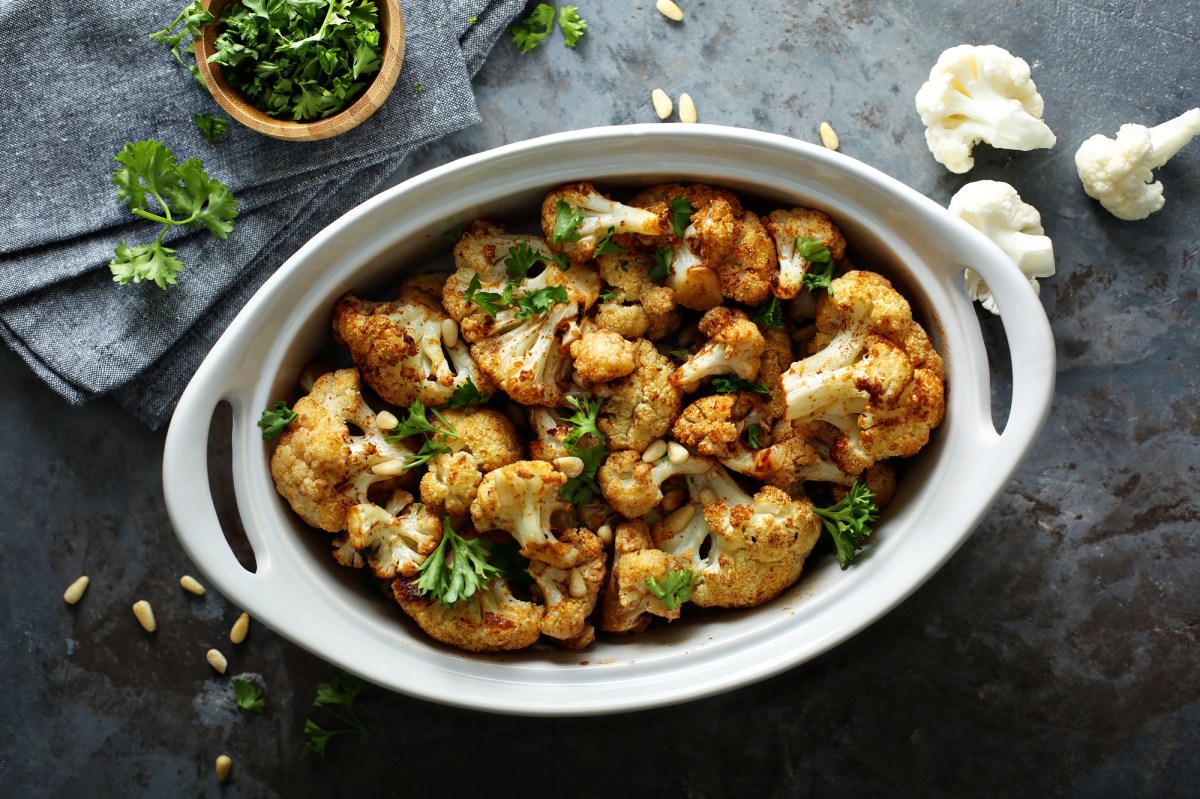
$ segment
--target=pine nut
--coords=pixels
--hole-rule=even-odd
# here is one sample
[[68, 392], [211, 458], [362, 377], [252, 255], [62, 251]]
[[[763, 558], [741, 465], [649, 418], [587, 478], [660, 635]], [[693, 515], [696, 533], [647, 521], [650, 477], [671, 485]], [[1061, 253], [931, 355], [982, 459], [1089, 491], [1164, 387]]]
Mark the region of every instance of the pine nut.
[[604, 544], [606, 546], [611, 546], [613, 542], [613, 532], [610, 525], [605, 524], [600, 526], [596, 532], [597, 535]]
[[388, 476], [394, 476], [402, 474], [405, 470], [405, 462], [401, 459], [391, 459], [376, 464], [371, 467], [372, 472], [377, 475]]
[[682, 9], [672, 0], [657, 0], [656, 9], [664, 16], [673, 21], [678, 22], [683, 20], [684, 15]]
[[645, 450], [642, 455], [642, 460], [649, 463], [657, 461], [667, 454], [667, 444], [663, 439], [658, 439], [650, 444]]
[[88, 576], [84, 575], [76, 579], [66, 590], [63, 595], [64, 601], [68, 604], [73, 605], [81, 600], [89, 585], [90, 581]]
[[828, 122], [821, 122], [819, 129], [820, 137], [823, 144], [826, 148], [836, 151], [839, 146], [839, 139], [837, 133]]
[[383, 410], [377, 414], [375, 422], [377, 429], [385, 431], [394, 429], [400, 424], [398, 419], [391, 411]]
[[133, 604], [133, 613], [144, 630], [151, 633], [156, 631], [156, 621], [150, 603], [145, 600], [139, 600]]
[[673, 109], [673, 102], [667, 93], [660, 88], [655, 88], [652, 92], [652, 101], [655, 112], [659, 119], [664, 120], [671, 116]]
[[215, 773], [219, 782], [224, 782], [230, 772], [233, 762], [231, 758], [227, 755], [222, 754], [217, 757], [215, 763]]
[[682, 489], [672, 489], [665, 493], [661, 504], [663, 511], [669, 513], [677, 509], [684, 503], [686, 495]]
[[578, 477], [582, 472], [584, 468], [584, 464], [581, 458], [574, 456], [564, 456], [553, 459], [553, 464], [557, 470], [561, 472], [569, 478]]
[[673, 464], [680, 464], [688, 460], [690, 453], [684, 446], [674, 441], [670, 441], [667, 446], [667, 450], [668, 460]]
[[447, 318], [441, 322], [441, 333], [442, 339], [445, 345], [452, 348], [456, 346], [459, 340], [459, 328], [453, 319]]
[[236, 645], [241, 644], [245, 639], [248, 632], [250, 620], [248, 613], [243, 612], [234, 623], [229, 634], [229, 640]]
[[218, 650], [214, 648], [208, 650], [206, 654], [207, 661], [214, 670], [221, 674], [225, 674], [228, 666], [228, 662], [225, 656]]
[[571, 596], [577, 598], [587, 595], [587, 586], [582, 574], [578, 569], [571, 569], [570, 576], [569, 588]]
[[205, 587], [194, 578], [189, 575], [185, 575], [180, 578], [180, 586], [185, 590], [195, 595], [200, 596], [205, 595], [206, 591]]
[[685, 123], [696, 123], [698, 119], [697, 112], [694, 102], [689, 94], [684, 93], [679, 96], [679, 114], [680, 122]]
[[701, 503], [706, 506], [718, 503], [718, 498], [715, 492], [709, 488], [704, 488], [699, 493], [699, 499]]
[[664, 527], [670, 535], [675, 535], [682, 531], [692, 520], [696, 512], [696, 506], [693, 504], [688, 504], [680, 507], [668, 515], [663, 522]]

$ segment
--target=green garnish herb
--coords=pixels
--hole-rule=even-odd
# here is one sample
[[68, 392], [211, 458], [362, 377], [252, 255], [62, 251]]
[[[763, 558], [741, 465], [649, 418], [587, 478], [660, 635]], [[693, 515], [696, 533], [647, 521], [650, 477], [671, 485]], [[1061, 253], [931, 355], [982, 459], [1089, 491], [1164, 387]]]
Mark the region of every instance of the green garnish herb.
[[314, 709], [321, 708], [341, 722], [343, 726], [326, 730], [310, 718], [306, 718], [304, 730], [306, 738], [306, 743], [301, 754], [301, 759], [310, 754], [324, 758], [328, 742], [333, 736], [349, 733], [366, 734], [366, 728], [353, 712], [352, 706], [354, 699], [368, 687], [366, 683], [352, 675], [343, 673], [319, 688], [314, 703]]
[[648, 272], [648, 276], [651, 280], [661, 283], [672, 274], [672, 264], [675, 253], [673, 249], [664, 246], [656, 249], [652, 254], [653, 265]]
[[512, 587], [522, 587], [530, 585], [533, 581], [531, 576], [526, 571], [530, 564], [530, 560], [520, 553], [521, 545], [514, 540], [510, 540], [499, 542], [489, 540], [487, 544], [489, 551], [488, 563], [498, 569], [503, 579]]
[[265, 709], [265, 700], [263, 692], [259, 687], [245, 680], [233, 679], [231, 683], [234, 689], [236, 705], [241, 709], [250, 712], [261, 714]]
[[541, 43], [552, 31], [555, 19], [555, 7], [549, 4], [539, 3], [528, 16], [517, 22], [511, 30], [513, 43], [522, 53], [528, 53]]
[[541, 259], [541, 255], [531, 247], [528, 242], [523, 241], [518, 246], [508, 248], [509, 257], [505, 259], [506, 273], [510, 279], [520, 280], [524, 278], [532, 267]]
[[823, 242], [812, 236], [797, 238], [795, 244], [797, 255], [807, 261], [809, 265], [802, 278], [803, 285], [811, 291], [822, 289], [828, 290], [832, 278], [833, 266], [832, 255]]
[[582, 447], [578, 446], [569, 449], [570, 454], [581, 459], [585, 466], [578, 476], [569, 479], [560, 489], [560, 496], [566, 501], [576, 505], [582, 505], [592, 501], [596, 497], [601, 496], [601, 489], [595, 476], [606, 459], [607, 451], [605, 444]]
[[487, 585], [493, 577], [502, 575], [500, 568], [488, 562], [489, 549], [487, 541], [481, 538], [468, 540], [459, 535], [452, 529], [449, 518], [445, 516], [442, 541], [419, 567], [415, 586], [421, 595], [431, 595], [442, 604], [451, 605], [468, 598]]
[[490, 399], [489, 395], [481, 392], [469, 376], [466, 382], [456, 387], [452, 393], [448, 406], [451, 409], [457, 409], [469, 406], [486, 403]]
[[669, 572], [661, 582], [654, 576], [646, 578], [645, 583], [647, 587], [668, 609], [673, 611], [679, 608], [681, 604], [689, 600], [696, 581], [696, 575], [691, 570], [682, 569]]
[[569, 448], [574, 448], [585, 435], [593, 435], [602, 445], [606, 443], [606, 437], [598, 427], [598, 414], [604, 402], [604, 397], [582, 398], [575, 395], [567, 395], [566, 400], [569, 405], [575, 409], [575, 413], [564, 420], [574, 427], [567, 435], [563, 443]]
[[622, 253], [627, 251], [625, 248], [615, 243], [612, 239], [615, 232], [615, 227], [610, 226], [607, 231], [605, 236], [601, 240], [596, 247], [594, 253], [598, 255]]
[[464, 233], [463, 225], [459, 224], [454, 227], [454, 228], [443, 231], [443, 236], [452, 244], [456, 244], [461, 240]]
[[865, 543], [865, 539], [873, 532], [871, 525], [878, 517], [878, 509], [874, 501], [874, 494], [865, 483], [856, 480], [842, 500], [829, 507], [821, 508], [814, 507], [814, 511], [822, 520], [826, 529], [832, 536], [839, 564], [844, 571], [855, 559]]
[[[162, 225], [154, 243], [127, 246], [122, 240], [115, 249], [115, 257], [109, 264], [115, 282], [124, 285], [129, 282], [153, 281], [162, 289], [174, 284], [185, 264], [174, 256], [175, 250], [162, 245], [166, 232], [174, 226], [206, 227], [215, 238], [224, 240], [233, 229], [239, 204], [226, 185], [206, 175], [202, 161], [193, 157], [178, 164], [173, 154], [162, 142], [152, 139], [127, 144], [115, 158], [121, 165], [111, 178], [119, 199], [136, 215]], [[157, 212], [151, 209], [151, 199], [157, 206]]]
[[264, 441], [272, 441], [279, 437], [286, 428], [297, 418], [297, 414], [289, 408], [285, 401], [276, 401], [271, 409], [264, 411], [257, 424], [262, 430], [262, 437]]
[[599, 295], [598, 302], [601, 303], [620, 301], [622, 295], [618, 292], [610, 289], [603, 292]]
[[560, 268], [564, 271], [568, 271], [571, 267], [569, 259], [564, 255], [560, 253], [552, 253], [547, 256], [552, 261]]
[[756, 450], [761, 448], [761, 438], [764, 431], [758, 424], [751, 424], [746, 427], [747, 443], [750, 449]]
[[558, 20], [559, 26], [563, 33], [566, 46], [573, 49], [584, 34], [588, 27], [586, 21], [579, 17], [576, 5], [565, 5], [558, 11]]
[[758, 394], [765, 395], [770, 395], [770, 389], [765, 385], [748, 381], [736, 376], [722, 376], [713, 378], [712, 385], [713, 389], [718, 393], [733, 393], [737, 391], [747, 391]]
[[[604, 402], [604, 397], [582, 398], [575, 395], [568, 395], [566, 401], [576, 412], [563, 420], [572, 427], [564, 439], [568, 454], [579, 458], [585, 463], [581, 474], [568, 480], [560, 489], [560, 495], [564, 500], [577, 505], [586, 504], [602, 493], [595, 475], [607, 456], [606, 437], [598, 426], [598, 414]], [[594, 443], [584, 443], [587, 436], [593, 437], [589, 441]]]
[[676, 238], [683, 240], [686, 229], [690, 225], [691, 217], [695, 212], [693, 207], [688, 199], [681, 195], [677, 195], [671, 199], [671, 216], [673, 228]]
[[778, 297], [772, 297], [769, 303], [761, 308], [757, 314], [753, 317], [752, 321], [765, 327], [778, 328], [783, 328], [785, 324], [783, 313], [782, 305]]
[[690, 350], [683, 348], [670, 350], [670, 355], [677, 360], [686, 361], [690, 355]]
[[483, 310], [489, 317], [495, 318], [499, 312], [510, 306], [512, 301], [512, 285], [506, 282], [504, 294], [479, 291], [481, 284], [478, 273], [472, 276], [464, 295], [464, 299], [473, 303]]
[[523, 319], [546, 314], [555, 303], [567, 303], [570, 299], [568, 293], [562, 285], [551, 285], [528, 293], [515, 299], [517, 317]]
[[220, 117], [205, 113], [193, 116], [194, 123], [198, 129], [210, 143], [216, 143], [223, 134], [229, 130], [231, 124], [229, 119], [224, 117]]
[[201, 37], [201, 26], [212, 22], [214, 18], [211, 13], [202, 8], [200, 0], [195, 0], [183, 9], [170, 25], [165, 28], [149, 35], [153, 41], [168, 45], [172, 54], [178, 63], [188, 69], [197, 80], [201, 80], [197, 66], [186, 64], [181, 56], [181, 49], [184, 38], [190, 36], [193, 41]]
[[580, 240], [580, 235], [577, 229], [583, 220], [582, 210], [572, 206], [563, 200], [558, 200], [556, 204], [556, 216], [551, 235], [551, 241], [555, 243], [574, 242]]
[[[408, 408], [408, 416], [397, 425], [385, 438], [388, 443], [399, 444], [406, 438], [417, 435], [427, 436], [418, 451], [404, 456], [404, 471], [424, 465], [439, 454], [448, 454], [453, 451], [447, 444], [449, 439], [458, 437], [457, 431], [436, 408], [428, 408], [420, 401], [416, 401]], [[442, 426], [437, 426], [428, 420], [427, 413], [432, 413]]]

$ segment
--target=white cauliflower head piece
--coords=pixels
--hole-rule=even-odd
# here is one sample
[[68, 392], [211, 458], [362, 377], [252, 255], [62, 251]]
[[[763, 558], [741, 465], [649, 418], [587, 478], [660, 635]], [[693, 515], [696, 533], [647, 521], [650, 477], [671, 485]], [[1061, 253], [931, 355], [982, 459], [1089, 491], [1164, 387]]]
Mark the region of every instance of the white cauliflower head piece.
[[1032, 80], [1029, 65], [1022, 59], [996, 45], [959, 45], [943, 52], [915, 97], [916, 108], [926, 128], [927, 145], [936, 160], [955, 173], [965, 173], [973, 167], [972, 147], [982, 141], [998, 148], [1023, 151], [1053, 147], [1057, 138], [1042, 120], [1044, 102]]

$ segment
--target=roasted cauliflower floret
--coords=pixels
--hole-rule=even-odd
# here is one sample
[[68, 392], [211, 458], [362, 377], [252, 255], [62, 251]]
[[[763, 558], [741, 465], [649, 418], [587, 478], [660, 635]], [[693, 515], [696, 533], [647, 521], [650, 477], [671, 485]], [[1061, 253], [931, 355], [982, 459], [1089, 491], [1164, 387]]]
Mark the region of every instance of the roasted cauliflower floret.
[[592, 259], [601, 242], [610, 237], [618, 242], [628, 241], [631, 234], [658, 236], [662, 231], [659, 216], [651, 211], [614, 201], [598, 192], [591, 182], [581, 182], [560, 187], [548, 193], [544, 198], [541, 210], [541, 223], [544, 234], [552, 247], [565, 255], [574, 263], [584, 263]]
[[471, 516], [479, 531], [503, 530], [511, 534], [521, 546], [521, 554], [532, 560], [539, 560], [560, 568], [572, 568], [579, 553], [576, 548], [558, 539], [553, 531], [556, 515], [568, 514], [571, 506], [560, 497], [559, 490], [569, 479], [546, 461], [517, 461], [488, 473], [481, 482], [477, 495], [471, 506]]
[[738, 223], [737, 235], [730, 253], [715, 269], [722, 294], [726, 298], [749, 305], [758, 305], [770, 296], [778, 262], [775, 243], [761, 219], [747, 209]]
[[359, 374], [356, 369], [342, 369], [319, 377], [309, 394], [296, 402], [293, 409], [297, 417], [280, 437], [271, 459], [271, 471], [277, 490], [306, 523], [329, 532], [345, 530], [347, 515], [352, 507], [369, 501], [368, 491], [373, 484], [394, 480], [395, 471], [384, 467], [381, 474], [372, 470], [388, 462], [401, 461], [414, 453], [400, 443], [389, 443], [376, 425], [376, 414], [362, 399]]
[[607, 384], [609, 395], [601, 408], [597, 425], [607, 438], [611, 450], [631, 449], [640, 452], [668, 432], [682, 405], [683, 392], [669, 381], [674, 368], [670, 359], [659, 353], [651, 342], [644, 339], [635, 342], [637, 366], [631, 374]]
[[743, 311], [722, 306], [709, 310], [700, 320], [699, 329], [707, 338], [706, 343], [686, 360], [670, 377], [671, 383], [688, 391], [695, 391], [704, 378], [727, 374], [733, 374], [748, 381], [756, 376], [761, 366], [761, 356], [766, 347], [766, 342], [757, 325], [749, 320]]
[[648, 588], [647, 579], [664, 580], [671, 572], [681, 568], [680, 560], [655, 547], [646, 523], [638, 518], [618, 524], [614, 532], [614, 552], [613, 565], [601, 600], [600, 627], [602, 631], [614, 633], [641, 632], [651, 623], [653, 615], [672, 621], [680, 617], [681, 607], [670, 609]]
[[673, 463], [665, 457], [652, 463], [644, 461], [637, 451], [624, 450], [612, 453], [598, 471], [597, 477], [604, 497], [615, 510], [628, 518], [641, 518], [663, 500], [662, 484], [672, 476], [706, 471], [712, 464], [711, 460], [694, 455], [680, 463]]
[[842, 434], [830, 452], [833, 461], [847, 474], [856, 475], [881, 458], [913, 455], [928, 442], [930, 431], [941, 422], [944, 412], [944, 366], [924, 330], [913, 320], [908, 302], [879, 274], [854, 270], [833, 281], [830, 292], [819, 300], [817, 310], [817, 334], [810, 345], [811, 355], [793, 364], [781, 380], [788, 403], [787, 418], [803, 424], [820, 420], [836, 426]]
[[505, 580], [494, 576], [487, 586], [466, 599], [451, 605], [446, 605], [435, 599], [424, 596], [417, 590], [415, 578], [401, 577], [392, 582], [393, 595], [400, 606], [428, 635], [438, 641], [472, 652], [492, 652], [518, 650], [531, 646], [538, 640], [545, 610], [543, 606], [516, 598]]
[[598, 255], [594, 261], [601, 279], [617, 296], [599, 304], [595, 321], [601, 326], [610, 329], [631, 340], [643, 337], [656, 341], [668, 336], [680, 326], [681, 314], [676, 304], [673, 289], [656, 283], [649, 277], [655, 260], [649, 253], [631, 251]]
[[825, 247], [834, 264], [845, 258], [846, 242], [840, 231], [829, 216], [819, 210], [802, 207], [796, 207], [788, 210], [774, 210], [765, 219], [765, 228], [773, 238], [778, 258], [778, 272], [773, 281], [774, 294], [783, 299], [790, 299], [799, 295], [804, 287], [803, 279], [813, 262], [809, 260], [815, 245]]
[[617, 333], [600, 327], [585, 331], [582, 336], [570, 345], [570, 351], [576, 375], [584, 386], [610, 382], [615, 379], [624, 377], [634, 371], [637, 365], [635, 344], [627, 340]]
[[694, 504], [699, 510], [680, 529], [675, 530], [665, 521], [652, 527], [652, 535], [657, 546], [678, 559], [697, 576], [690, 599], [697, 606], [752, 607], [768, 602], [797, 581], [805, 561], [820, 536], [821, 524], [807, 500], [795, 500], [777, 488], [765, 485], [752, 497], [742, 490], [722, 467], [714, 465], [708, 472], [688, 475], [687, 482]]
[[414, 503], [411, 493], [397, 490], [384, 508], [370, 503], [359, 504], [350, 509], [346, 523], [349, 543], [378, 577], [388, 579], [398, 576], [414, 576], [426, 557], [437, 548], [442, 536], [442, 520], [425, 505]]
[[595, 607], [606, 573], [604, 545], [595, 534], [585, 528], [566, 530], [558, 537], [559, 541], [575, 550], [574, 565], [568, 568], [553, 566], [543, 561], [532, 560], [527, 570], [546, 610], [541, 626], [542, 633], [574, 648], [587, 645], [595, 637], [588, 620]]
[[475, 406], [457, 410], [451, 409], [442, 412], [444, 419], [457, 432], [456, 436], [446, 438], [444, 444], [451, 452], [436, 455], [428, 462], [428, 469], [420, 483], [421, 500], [433, 510], [457, 517], [467, 514], [485, 473], [520, 460], [522, 456], [522, 442], [511, 420], [503, 412], [489, 407]]

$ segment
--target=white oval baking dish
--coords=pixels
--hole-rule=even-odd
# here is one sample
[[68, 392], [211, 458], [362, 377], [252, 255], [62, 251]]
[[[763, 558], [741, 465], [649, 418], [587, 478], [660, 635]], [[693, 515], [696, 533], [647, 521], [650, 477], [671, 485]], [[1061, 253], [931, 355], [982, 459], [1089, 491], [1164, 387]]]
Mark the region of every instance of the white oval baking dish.
[[[264, 625], [332, 663], [381, 686], [425, 699], [488, 711], [537, 715], [603, 714], [675, 703], [745, 685], [800, 664], [844, 641], [893, 608], [943, 565], [979, 523], [1034, 441], [1051, 407], [1055, 347], [1044, 311], [1029, 283], [986, 238], [919, 193], [851, 157], [778, 135], [707, 125], [629, 125], [556, 134], [470, 156], [410, 179], [348, 212], [302, 247], [256, 294], [213, 348], [182, 396], [168, 432], [164, 457], [164, 487], [170, 518], [187, 553], [224, 596]], [[606, 189], [672, 180], [702, 180], [780, 204], [806, 204], [824, 209], [840, 224], [860, 266], [883, 270], [909, 294], [947, 363], [947, 414], [928, 448], [911, 464], [865, 558], [843, 573], [832, 556], [814, 561], [799, 583], [769, 605], [749, 611], [698, 614], [639, 636], [601, 640], [583, 653], [540, 649], [504, 655], [472, 655], [442, 647], [416, 631], [397, 606], [344, 578], [317, 532], [300, 522], [273, 488], [257, 418], [276, 399], [294, 397], [296, 374], [328, 338], [331, 307], [343, 291], [381, 285], [435, 257], [449, 264], [443, 232], [479, 216], [533, 216], [547, 188], [587, 178]], [[207, 442], [213, 410], [224, 400], [233, 407], [233, 474], [238, 510], [257, 563], [253, 573], [242, 567], [228, 546], [215, 511], [207, 475]], [[1012, 358], [1012, 402], [1002, 434], [993, 428], [987, 357], [974, 310], [961, 285], [966, 265], [981, 273], [998, 301]]]

